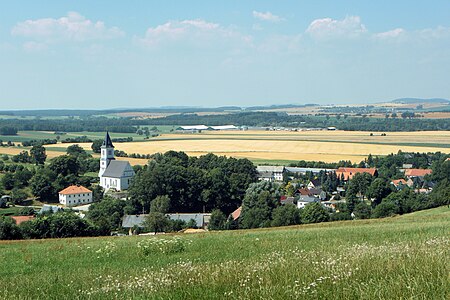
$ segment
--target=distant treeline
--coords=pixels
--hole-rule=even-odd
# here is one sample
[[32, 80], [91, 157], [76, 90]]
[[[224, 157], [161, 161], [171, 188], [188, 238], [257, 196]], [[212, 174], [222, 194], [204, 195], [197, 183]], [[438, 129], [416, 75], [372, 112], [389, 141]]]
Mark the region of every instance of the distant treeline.
[[0, 128], [5, 128], [11, 132], [18, 130], [51, 131], [59, 131], [68, 132], [87, 131], [91, 132], [104, 131], [127, 133], [134, 133], [139, 129], [135, 126], [176, 125], [193, 125], [204, 124], [209, 126], [231, 124], [238, 126], [277, 127], [304, 128], [320, 128], [335, 127], [340, 130], [359, 131], [378, 131], [382, 132], [399, 131], [444, 130], [450, 130], [450, 119], [420, 119], [396, 117], [383, 118], [353, 117], [346, 115], [328, 116], [313, 116], [289, 115], [285, 113], [265, 112], [244, 112], [216, 115], [208, 115], [186, 114], [172, 115], [162, 118], [145, 119], [121, 118], [92, 117], [79, 119], [47, 120], [38, 119], [32, 120], [13, 119], [5, 120], [0, 120]]
[[285, 113], [263, 112], [246, 112], [244, 113], [218, 115], [207, 115], [201, 116], [194, 114], [171, 115], [164, 118], [151, 119], [134, 121], [135, 125], [192, 125], [203, 124], [211, 126], [215, 125], [232, 124], [239, 126], [279, 127], [310, 128], [320, 128], [335, 127], [340, 130], [359, 131], [408, 131], [431, 130], [450, 130], [450, 119], [419, 119], [385, 118], [350, 117], [346, 115], [333, 117], [327, 116], [312, 116], [290, 115]]
[[18, 130], [17, 129], [16, 127], [10, 126], [0, 126], [0, 135], [16, 135]]
[[135, 122], [129, 118], [120, 118], [114, 119], [103, 117], [92, 117], [94, 118], [78, 119], [48, 120], [36, 119], [16, 119], [0, 120], [0, 134], [7, 134], [1, 132], [15, 132], [15, 134], [19, 131], [43, 131], [66, 132], [73, 132], [86, 131], [90, 132], [107, 131], [121, 133], [136, 133], [137, 128], [133, 126]]

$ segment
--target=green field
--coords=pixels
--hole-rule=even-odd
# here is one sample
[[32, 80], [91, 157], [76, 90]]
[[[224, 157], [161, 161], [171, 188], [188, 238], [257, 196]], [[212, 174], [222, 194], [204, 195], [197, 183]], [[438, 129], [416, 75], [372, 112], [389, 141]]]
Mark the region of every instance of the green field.
[[185, 247], [184, 251], [168, 254], [156, 250], [145, 256], [138, 246], [139, 241], [154, 240], [151, 236], [129, 237], [82, 238], [9, 242], [0, 242], [0, 276], [3, 280], [0, 298], [7, 299], [449, 299], [449, 247], [450, 209], [445, 207], [387, 219], [337, 222], [268, 229], [157, 236], [157, 239], [170, 240], [180, 238]]
[[[4, 136], [0, 136], [0, 140], [4, 142], [10, 141], [13, 142], [19, 142], [32, 140], [47, 139], [55, 139], [58, 135], [52, 132], [40, 131], [19, 131], [17, 135]], [[105, 132], [86, 132], [69, 132], [60, 136], [61, 140], [68, 138], [72, 138], [82, 136], [86, 136], [92, 140], [99, 139], [104, 139], [105, 135]], [[133, 141], [144, 141], [144, 135], [140, 135], [133, 133], [110, 133], [115, 138], [122, 138], [133, 137]], [[155, 133], [166, 133], [170, 131], [174, 126], [156, 126], [160, 131]], [[153, 127], [152, 125], [148, 127]]]

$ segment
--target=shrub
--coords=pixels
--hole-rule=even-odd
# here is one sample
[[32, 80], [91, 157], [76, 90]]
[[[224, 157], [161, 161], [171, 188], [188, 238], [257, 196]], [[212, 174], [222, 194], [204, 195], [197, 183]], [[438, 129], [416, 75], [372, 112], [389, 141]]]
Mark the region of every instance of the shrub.
[[380, 218], [392, 216], [398, 213], [398, 208], [394, 203], [390, 202], [383, 201], [383, 202], [376, 206], [374, 210], [373, 211], [373, 216], [376, 218]]

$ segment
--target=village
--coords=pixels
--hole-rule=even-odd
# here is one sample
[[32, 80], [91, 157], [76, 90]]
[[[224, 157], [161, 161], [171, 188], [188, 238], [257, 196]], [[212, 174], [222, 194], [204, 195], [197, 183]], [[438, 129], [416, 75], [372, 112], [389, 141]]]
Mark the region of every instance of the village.
[[[256, 182], [266, 183], [276, 186], [278, 192], [272, 195], [279, 206], [295, 207], [300, 211], [314, 203], [319, 204], [330, 216], [337, 215], [343, 210], [347, 211], [350, 219], [367, 218], [371, 216], [358, 214], [355, 210], [348, 211], [349, 200], [364, 203], [366, 209], [382, 203], [378, 193], [385, 193], [384, 197], [390, 194], [406, 189], [411, 190], [418, 194], [428, 195], [432, 192], [436, 182], [431, 179], [432, 170], [415, 168], [412, 163], [404, 163], [398, 169], [394, 178], [387, 180], [389, 186], [375, 187], [370, 191], [375, 180], [379, 175], [379, 169], [372, 167], [367, 161], [356, 167], [320, 168], [281, 166], [270, 166], [262, 165], [256, 166]], [[135, 170], [127, 160], [115, 160], [113, 141], [107, 131], [101, 147], [101, 153], [98, 176], [98, 185], [105, 196], [123, 201], [127, 201], [130, 197], [128, 190], [136, 174]], [[34, 214], [23, 216], [10, 216], [18, 224], [35, 219], [38, 215], [68, 210], [74, 212], [79, 218], [85, 218], [95, 200], [93, 191], [85, 187], [80, 183], [75, 183], [67, 186], [58, 192], [59, 206], [49, 203], [45, 204]], [[169, 220], [183, 224], [184, 231], [193, 232], [208, 230], [212, 215], [212, 211], [206, 211], [204, 207], [202, 211], [187, 212], [169, 211], [162, 212]], [[119, 232], [129, 234], [135, 234], [148, 232], [146, 221], [150, 215], [150, 211], [145, 212], [143, 207], [141, 213], [123, 214], [120, 225], [111, 232]], [[239, 228], [239, 224], [242, 213], [245, 209], [242, 204], [237, 203], [237, 207], [228, 210], [229, 214], [225, 216], [227, 222], [235, 224], [232, 228]], [[7, 207], [11, 201], [11, 196], [5, 195], [1, 197], [0, 207]], [[358, 187], [352, 194], [349, 190], [360, 184], [368, 186]], [[183, 130], [201, 130], [195, 127], [184, 127]], [[227, 130], [232, 127], [226, 126], [219, 128]], [[225, 225], [221, 224], [218, 229], [225, 229]], [[164, 232], [165, 228], [154, 232]], [[361, 179], [363, 183], [354, 183]], [[212, 227], [217, 230], [217, 225]], [[450, 158], [446, 158], [447, 163]]]

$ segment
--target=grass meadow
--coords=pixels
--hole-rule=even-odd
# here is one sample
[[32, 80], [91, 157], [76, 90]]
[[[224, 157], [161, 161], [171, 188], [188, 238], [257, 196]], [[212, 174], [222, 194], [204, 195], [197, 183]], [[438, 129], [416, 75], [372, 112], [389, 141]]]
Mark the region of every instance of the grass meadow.
[[[0, 242], [0, 276], [2, 283], [0, 298], [5, 299], [449, 299], [450, 294], [449, 287], [450, 209], [445, 207], [381, 220], [349, 221], [266, 229], [153, 236], [86, 238]], [[184, 251], [166, 252], [158, 248], [174, 240], [181, 241]], [[158, 246], [145, 254], [139, 246], [143, 243], [156, 241]]]

